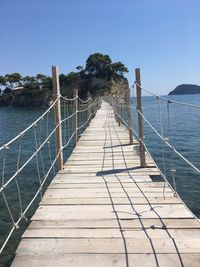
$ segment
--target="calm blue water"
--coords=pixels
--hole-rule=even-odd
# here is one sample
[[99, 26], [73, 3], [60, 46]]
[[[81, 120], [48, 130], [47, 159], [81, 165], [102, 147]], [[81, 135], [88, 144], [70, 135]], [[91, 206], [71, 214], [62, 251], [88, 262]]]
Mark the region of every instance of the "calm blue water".
[[[146, 123], [144, 123], [145, 141], [150, 152], [156, 162], [160, 168], [166, 175], [173, 187], [171, 171], [173, 164], [176, 171], [175, 180], [177, 190], [181, 197], [196, 216], [200, 217], [200, 175], [194, 172], [192, 168], [174, 154], [170, 149], [166, 147]], [[200, 162], [199, 158], [200, 150], [200, 109], [182, 106], [174, 104], [170, 104], [169, 109], [171, 128], [171, 141], [177, 149], [190, 161], [200, 168]], [[21, 167], [35, 150], [47, 137], [54, 127], [53, 112], [51, 112], [35, 127], [23, 136], [0, 155], [0, 184], [2, 181], [2, 174], [4, 169], [3, 177], [5, 181], [17, 170], [17, 161]], [[22, 201], [21, 205], [24, 210], [36, 192], [47, 171], [51, 165], [52, 160], [55, 156], [55, 137], [53, 133], [47, 145], [45, 145], [38, 157], [39, 164], [37, 166], [37, 158], [34, 158], [18, 177], [18, 182]], [[10, 108], [0, 107], [0, 145], [6, 143], [29, 125], [44, 112], [44, 108]], [[157, 130], [161, 133], [161, 124], [163, 128], [164, 137], [169, 138], [169, 119], [166, 101], [160, 101], [161, 121], [160, 117], [158, 101], [152, 97], [143, 97], [143, 113]], [[12, 254], [16, 247], [23, 229], [27, 228], [27, 222], [23, 220], [20, 231], [16, 231], [4, 252], [0, 258], [0, 266], [9, 266], [9, 263], [12, 259]], [[16, 183], [12, 183], [6, 190], [5, 196], [15, 220], [17, 219], [20, 213], [20, 203]], [[6, 208], [2, 195], [0, 195], [0, 227], [1, 231], [0, 242], [0, 247], [8, 231], [12, 226], [11, 220]], [[200, 105], [200, 95], [170, 96], [171, 99]], [[67, 121], [63, 127], [63, 139], [65, 144], [72, 132], [71, 127], [73, 121]], [[40, 194], [34, 203], [33, 208], [28, 212], [27, 217], [31, 217], [40, 200]], [[64, 152], [66, 161], [72, 150], [71, 142]], [[45, 183], [46, 187], [56, 172], [56, 168], [51, 170], [49, 177]], [[133, 109], [133, 121], [134, 127], [137, 131], [137, 119], [134, 107]], [[86, 114], [83, 113], [80, 123], [86, 119]], [[133, 105], [135, 105], [135, 98], [132, 98]], [[63, 109], [63, 115], [67, 111]], [[5, 159], [5, 167], [3, 163]]]

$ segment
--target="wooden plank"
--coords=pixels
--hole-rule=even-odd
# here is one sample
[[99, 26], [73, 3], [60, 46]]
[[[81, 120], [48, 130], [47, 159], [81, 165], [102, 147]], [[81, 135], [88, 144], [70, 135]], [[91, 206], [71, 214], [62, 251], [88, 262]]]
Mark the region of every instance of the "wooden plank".
[[200, 239], [200, 233], [199, 229], [167, 229], [169, 230], [163, 229], [146, 229], [145, 232], [143, 228], [138, 228], [137, 230], [133, 229], [125, 229], [127, 228], [119, 229], [111, 229], [113, 228], [105, 229], [107, 228], [102, 229], [98, 228], [99, 229], [72, 229], [74, 228], [68, 229], [58, 229], [54, 228], [48, 229], [40, 228], [42, 229], [36, 229], [28, 228], [26, 232], [23, 234], [23, 238], [71, 238], [69, 239], [76, 238], [80, 239], [85, 238], [122, 238], [122, 230], [124, 238], [144, 239], [148, 237], [152, 239], [165, 239], [170, 237], [176, 239], [187, 239], [191, 237], [191, 236], [195, 236], [195, 238]]
[[124, 204], [128, 205], [132, 204], [136, 205], [137, 204], [150, 204], [148, 203], [155, 204], [174, 204], [181, 203], [181, 202], [178, 198], [170, 197], [164, 197], [166, 198], [160, 197], [145, 197], [147, 198], [141, 197], [135, 197], [127, 199], [127, 197], [112, 197], [112, 201], [109, 197], [97, 197], [99, 196], [93, 197], [88, 197], [90, 196], [82, 197], [75, 197], [75, 198], [67, 196], [66, 198], [60, 198], [62, 197], [57, 198], [49, 197], [45, 197], [40, 203], [40, 205], [92, 205], [110, 205], [113, 203], [114, 205], [119, 204]]
[[112, 219], [116, 218], [116, 213], [120, 219], [131, 219], [140, 217], [143, 218], [191, 218], [193, 217], [190, 212], [186, 209], [184, 205], [180, 204], [174, 205], [164, 205], [158, 204], [160, 205], [152, 205], [152, 208], [147, 205], [134, 205], [135, 210], [129, 205], [115, 205], [114, 210], [111, 204], [110, 206], [107, 205], [84, 205], [80, 206], [76, 205], [56, 206], [40, 206], [37, 210], [32, 219], [33, 220], [68, 220], [73, 219], [77, 220], [92, 219]]
[[[131, 193], [152, 193], [150, 192], [160, 193], [164, 195], [163, 192], [163, 188], [161, 187], [142, 187], [138, 188], [136, 185], [131, 187], [125, 187], [118, 183], [118, 188], [117, 186], [113, 187], [114, 186], [107, 186], [105, 183], [104, 186], [96, 186], [90, 187], [92, 186], [87, 187], [83, 186], [85, 187], [78, 186], [80, 187], [73, 187], [69, 188], [64, 186], [59, 184], [57, 187], [55, 183], [53, 186], [54, 187], [49, 187], [49, 191], [48, 189], [49, 194], [53, 194], [54, 192], [61, 191], [63, 192], [64, 191], [68, 194], [69, 192], [69, 194], [73, 192], [77, 194], [78, 195], [83, 192], [88, 193], [88, 194], [92, 192], [97, 193], [107, 192], [109, 191], [110, 193], [115, 192], [113, 193], [117, 192], [121, 193], [126, 192], [128, 196], [131, 196]], [[170, 192], [173, 196], [174, 192], [168, 187], [165, 188], [165, 193], [169, 193]]]
[[[113, 197], [126, 197], [127, 199], [127, 192], [121, 191], [122, 192], [112, 191], [108, 192], [107, 190], [102, 191], [92, 190], [87, 190], [83, 191], [83, 189], [81, 190], [70, 189], [66, 190], [60, 189], [51, 189], [46, 192], [44, 196], [44, 200], [47, 198], [68, 198], [66, 197], [72, 198], [77, 196], [80, 197], [110, 197], [110, 195]], [[163, 197], [163, 192], [161, 191], [159, 192], [147, 192], [145, 193], [145, 197]], [[139, 192], [134, 192], [131, 194], [129, 194], [129, 197], [140, 198], [144, 198], [144, 194], [142, 192], [138, 191]], [[166, 192], [165, 195], [167, 197], [173, 197], [174, 193], [172, 192]]]
[[57, 228], [55, 229], [64, 228], [85, 228], [89, 229], [90, 228], [94, 229], [99, 228], [105, 229], [112, 228], [119, 228], [119, 223], [122, 228], [136, 229], [141, 228], [141, 225], [146, 228], [151, 228], [156, 230], [156, 228], [162, 228], [163, 226], [168, 229], [198, 229], [200, 228], [200, 224], [197, 220], [193, 218], [187, 219], [184, 218], [180, 220], [180, 219], [173, 218], [175, 219], [163, 219], [165, 218], [159, 219], [142, 218], [138, 219], [126, 220], [121, 220], [117, 221], [116, 219], [105, 220], [101, 219], [97, 220], [64, 220], [60, 221], [56, 220], [55, 221], [51, 220], [38, 220], [32, 221], [29, 227], [34, 229], [41, 228], [48, 229]]
[[[86, 254], [82, 255], [72, 253], [74, 254], [66, 254], [53, 255], [49, 254], [47, 258], [46, 255], [38, 256], [36, 255], [32, 256], [17, 256], [13, 265], [15, 267], [27, 266], [36, 267], [40, 266], [47, 267], [52, 266], [67, 267], [65, 266], [75, 267], [79, 266], [80, 267], [90, 266], [94, 267], [107, 266], [111, 266], [118, 267], [127, 266], [127, 256], [124, 254], [115, 255], [117, 254], [92, 254], [94, 255]], [[200, 262], [200, 254], [180, 254], [183, 264], [181, 264], [178, 256], [174, 254], [159, 254], [157, 255], [159, 266], [166, 267], [174, 267], [178, 266], [191, 267], [198, 267]], [[152, 267], [156, 266], [154, 254], [128, 254], [128, 266], [147, 267]]]
[[[17, 252], [23, 255], [50, 255], [53, 250], [54, 255], [59, 254], [66, 254], [70, 253], [85, 254], [91, 253], [100, 254], [107, 254], [111, 253], [116, 254], [124, 254], [125, 252], [124, 243], [122, 238], [96, 238], [76, 239], [78, 238], [62, 239], [49, 238], [37, 239], [32, 238], [28, 239], [24, 239], [21, 243], [19, 247]], [[136, 254], [140, 253], [144, 254], [153, 252], [152, 246], [150, 240], [146, 238], [142, 239], [138, 242], [138, 239], [131, 238], [127, 238], [127, 252]], [[161, 238], [152, 240], [154, 249], [158, 253], [176, 253], [176, 249], [174, 245], [173, 240], [168, 238]], [[192, 239], [181, 240], [177, 239], [176, 243], [179, 253], [199, 253], [196, 246], [200, 244], [200, 240], [196, 238]]]
[[[58, 183], [51, 183], [48, 188], [51, 189], [60, 188], [64, 189], [79, 188], [104, 188], [106, 187], [105, 183], [96, 183], [95, 181], [92, 183], [87, 183], [81, 182], [81, 178], [79, 181], [79, 183], [70, 183], [69, 184], [68, 179], [66, 179], [66, 183], [62, 184]], [[121, 188], [122, 186], [123, 185], [124, 188], [136, 188], [138, 187], [142, 189], [147, 188], [161, 188], [163, 191], [164, 186], [167, 188], [169, 188], [169, 186], [164, 184], [164, 182], [158, 182], [154, 183], [150, 182], [145, 182], [138, 184], [132, 181], [130, 182], [123, 183], [123, 181], [121, 186], [121, 183], [109, 183], [109, 188]]]

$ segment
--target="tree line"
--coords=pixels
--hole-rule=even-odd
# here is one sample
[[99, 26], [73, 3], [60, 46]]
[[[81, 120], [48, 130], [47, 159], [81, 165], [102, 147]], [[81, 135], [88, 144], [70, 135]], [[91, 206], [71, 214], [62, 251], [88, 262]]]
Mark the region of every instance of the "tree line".
[[[76, 72], [71, 72], [66, 75], [61, 73], [59, 77], [61, 86], [66, 86], [71, 83], [75, 83], [83, 79], [87, 80], [89, 78], [94, 78], [92, 77], [108, 79], [112, 77], [123, 77], [124, 73], [128, 72], [128, 70], [123, 63], [119, 62], [115, 62], [113, 63], [109, 55], [104, 55], [100, 53], [94, 53], [87, 58], [86, 62], [85, 67], [81, 66], [76, 66]], [[52, 78], [43, 74], [38, 74], [35, 76], [23, 76], [19, 73], [10, 73], [0, 77], [0, 92], [4, 94], [13, 92], [11, 90], [21, 87], [23, 93], [27, 93], [34, 94], [38, 92], [38, 89], [44, 90], [44, 89], [52, 91]]]

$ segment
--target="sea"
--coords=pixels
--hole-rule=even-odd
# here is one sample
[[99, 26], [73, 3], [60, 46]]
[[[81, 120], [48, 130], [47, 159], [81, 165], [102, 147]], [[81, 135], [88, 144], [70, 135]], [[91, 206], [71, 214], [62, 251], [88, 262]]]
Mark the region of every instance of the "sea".
[[[150, 96], [146, 96], [142, 97], [143, 114], [145, 118], [144, 122], [144, 138], [146, 146], [152, 157], [171, 185], [188, 207], [196, 216], [200, 218], [200, 174], [195, 170], [182, 158], [166, 145], [165, 140], [171, 144], [182, 156], [193, 164], [196, 168], [200, 169], [200, 107], [200, 95], [172, 95], [165, 97], [172, 100], [172, 101], [167, 101]], [[27, 166], [20, 173], [11, 185], [6, 188], [4, 195], [0, 194], [0, 248], [8, 232], [12, 226], [12, 219], [16, 220], [19, 216], [21, 211], [30, 203], [41, 183], [45, 179], [45, 174], [50, 167], [55, 156], [55, 135], [53, 134], [46, 144], [42, 149], [38, 156], [33, 158]], [[0, 183], [3, 184], [22, 166], [31, 155], [45, 140], [51, 132], [54, 127], [53, 111], [51, 111], [29, 131], [22, 135], [17, 141], [0, 151]], [[0, 107], [0, 146], [6, 143], [20, 133], [42, 114], [45, 110], [45, 108]], [[38, 205], [44, 192], [44, 189], [38, 195], [20, 224], [20, 229], [15, 231], [0, 257], [0, 267], [9, 266], [12, 260], [21, 235], [28, 225], [30, 216], [31, 217]], [[69, 137], [72, 133], [72, 121], [69, 120], [64, 123], [63, 130], [63, 136], [64, 144], [67, 144]], [[132, 97], [133, 130], [137, 132], [136, 98]], [[56, 166], [50, 170], [49, 175], [44, 184], [45, 188], [57, 172]], [[65, 148], [64, 155], [65, 162], [73, 150], [73, 144], [71, 143]], [[174, 103], [173, 101], [182, 102], [197, 106], [196, 107]], [[62, 116], [66, 115], [66, 110], [62, 110]], [[82, 122], [87, 118], [83, 115]], [[12, 215], [10, 217], [9, 208]]]

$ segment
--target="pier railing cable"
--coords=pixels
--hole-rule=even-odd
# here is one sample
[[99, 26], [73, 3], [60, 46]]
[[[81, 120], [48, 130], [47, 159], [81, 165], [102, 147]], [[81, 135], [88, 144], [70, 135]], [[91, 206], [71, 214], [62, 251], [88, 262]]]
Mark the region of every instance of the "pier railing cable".
[[141, 90], [156, 98], [158, 98], [165, 101], [166, 102], [172, 103], [176, 104], [190, 107], [200, 109], [200, 105], [197, 105], [189, 103], [179, 101], [170, 99], [171, 98], [167, 98], [153, 93], [146, 89], [145, 89], [140, 85], [139, 85], [136, 81], [132, 87], [133, 87], [134, 89], [135, 85], [139, 86]]
[[[156, 165], [161, 175], [165, 181], [168, 181], [167, 177], [168, 175], [166, 170], [167, 168], [166, 164], [170, 162], [170, 171], [172, 180], [173, 188], [176, 194], [178, 194], [177, 190], [176, 179], [176, 172], [175, 159], [176, 157], [182, 160], [187, 166], [191, 167], [195, 174], [200, 174], [200, 170], [198, 166], [197, 166], [186, 157], [188, 156], [184, 154], [177, 148], [172, 136], [172, 120], [171, 116], [172, 112], [170, 110], [172, 104], [184, 107], [191, 108], [195, 110], [200, 109], [199, 105], [192, 104], [183, 102], [160, 96], [150, 92], [149, 90], [144, 89], [136, 77], [136, 81], [129, 91], [134, 90], [132, 93], [136, 92], [136, 96], [132, 98], [132, 102], [124, 104], [125, 103], [120, 103], [120, 99], [116, 96], [106, 96], [105, 100], [109, 102], [113, 107], [115, 114], [116, 119], [119, 124], [123, 124], [127, 129], [131, 130], [132, 134], [135, 136], [139, 143], [139, 153], [140, 159], [143, 150], [143, 157], [145, 157], [145, 150], [152, 159], [151, 153], [149, 151], [145, 136], [147, 133], [141, 135], [140, 130], [140, 122], [136, 123], [138, 118], [134, 117], [132, 121], [135, 125], [130, 125], [128, 115], [128, 109], [132, 109], [132, 115], [134, 114], [145, 122], [145, 128], [148, 126], [154, 133], [160, 141], [161, 147], [160, 152], [162, 155], [162, 161], [163, 169], [161, 172], [160, 166]], [[138, 107], [138, 91], [139, 89], [140, 93], [139, 97], [141, 101], [141, 90], [151, 95], [155, 99], [157, 107], [157, 127], [154, 126], [152, 122], [144, 112], [146, 107]], [[161, 100], [166, 104], [166, 112], [161, 104]], [[166, 152], [166, 147], [172, 152], [170, 158], [167, 150]], [[151, 113], [152, 103], [147, 110]], [[135, 106], [133, 100], [133, 99], [137, 99]], [[165, 115], [165, 120], [163, 119], [163, 115]], [[164, 129], [167, 130], [167, 133], [164, 132]], [[146, 165], [141, 165], [142, 168]], [[162, 114], [165, 112], [167, 114]], [[143, 161], [146, 164], [145, 160]]]
[[[42, 200], [44, 190], [60, 168], [58, 161], [62, 153], [65, 161], [73, 149], [75, 144], [73, 140], [76, 134], [78, 139], [93, 117], [100, 106], [101, 102], [101, 98], [93, 99], [89, 97], [83, 100], [77, 94], [74, 98], [70, 98], [56, 94], [55, 99], [49, 108], [37, 119], [24, 130], [11, 140], [0, 147], [0, 168], [1, 174], [0, 197], [0, 204], [1, 208], [0, 219], [1, 223], [5, 220], [6, 228], [0, 227], [0, 254], [2, 253], [13, 234], [22, 224], [26, 222], [30, 214], [29, 209], [39, 201], [38, 196]], [[56, 132], [60, 126], [61, 131], [62, 147], [58, 148], [55, 142], [56, 138]], [[56, 119], [56, 110], [58, 102], [60, 105], [60, 113], [61, 115], [59, 123]], [[75, 111], [74, 106], [75, 101], [77, 106]]]
[[[175, 145], [170, 144], [170, 143], [169, 139], [162, 136], [149, 121], [146, 116], [144, 116], [141, 112], [137, 110], [137, 111], [151, 128], [161, 140], [164, 143], [174, 151], [174, 152], [197, 172], [200, 173], [200, 169], [198, 168], [185, 157], [173, 146]], [[121, 116], [119, 116], [121, 115], [117, 113], [115, 114], [127, 128], [129, 128], [128, 123], [127, 125], [126, 119]], [[132, 131], [135, 136], [136, 134], [137, 139], [139, 139], [139, 136], [135, 129], [131, 128]], [[183, 105], [183, 103], [182, 102], [178, 102], [179, 104]], [[189, 105], [189, 104], [186, 106], [190, 106], [194, 107], [194, 105]], [[175, 103], [177, 103], [177, 101], [172, 101]], [[195, 108], [197, 107], [199, 106], [195, 106]], [[158, 98], [160, 97], [158, 96], [157, 96]], [[144, 141], [143, 144], [145, 144]], [[170, 101], [171, 103], [171, 100]]]
[[[191, 167], [198, 173], [200, 173], [200, 169], [197, 167], [184, 156], [177, 150], [172, 142], [172, 140], [171, 136], [170, 136], [166, 138], [163, 135], [163, 131], [162, 129], [161, 134], [159, 133], [145, 115], [141, 113], [141, 112], [137, 110], [137, 111], [143, 118], [146, 122], [161, 140], [164, 143], [186, 163]], [[196, 105], [179, 101], [174, 100], [164, 97], [154, 94], [147, 90], [142, 87], [136, 82], [135, 84], [140, 87], [141, 90], [148, 93], [152, 96], [158, 101], [159, 108], [160, 110], [160, 100], [164, 100], [166, 102], [167, 106], [167, 113], [168, 121], [169, 133], [171, 133], [171, 127], [170, 108], [170, 104], [175, 104], [187, 107], [195, 108], [196, 109], [200, 109], [200, 105]], [[160, 115], [160, 119], [161, 123], [163, 123], [161, 113]]]

